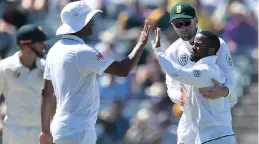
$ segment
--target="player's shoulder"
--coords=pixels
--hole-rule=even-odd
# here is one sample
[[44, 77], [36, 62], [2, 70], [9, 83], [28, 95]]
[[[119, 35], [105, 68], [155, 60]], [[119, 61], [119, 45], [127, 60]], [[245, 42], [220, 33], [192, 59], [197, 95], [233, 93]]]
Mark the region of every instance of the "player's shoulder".
[[39, 58], [36, 60], [36, 64], [38, 68], [43, 69], [45, 68], [46, 64], [46, 60], [42, 58]]
[[14, 60], [17, 59], [18, 59], [18, 53], [20, 52], [17, 52], [12, 55], [5, 58], [0, 61], [1, 64], [6, 64], [15, 63]]
[[99, 52], [94, 46], [87, 44], [80, 44], [80, 46], [77, 46], [75, 49], [77, 53], [81, 53], [88, 54], [98, 53]]
[[0, 69], [2, 70], [6, 70], [17, 66], [17, 60], [16, 56], [17, 58], [17, 53], [15, 53], [15, 54], [6, 58], [1, 60], [0, 63]]
[[220, 42], [220, 45], [226, 45], [226, 42], [222, 39], [224, 38], [218, 37]]
[[224, 54], [227, 52], [228, 54], [229, 49], [226, 43], [223, 39], [219, 37], [220, 43], [220, 48], [218, 52], [217, 51], [217, 56]]
[[174, 52], [177, 51], [180, 46], [183, 45], [183, 42], [181, 38], [178, 38], [175, 42], [170, 45], [166, 50], [165, 53], [169, 54]]

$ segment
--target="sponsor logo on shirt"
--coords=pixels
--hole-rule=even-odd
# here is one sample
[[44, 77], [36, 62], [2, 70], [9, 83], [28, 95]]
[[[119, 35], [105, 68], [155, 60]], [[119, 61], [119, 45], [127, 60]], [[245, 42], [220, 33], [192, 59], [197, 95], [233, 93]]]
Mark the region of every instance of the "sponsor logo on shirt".
[[188, 55], [186, 54], [181, 54], [179, 57], [178, 61], [180, 65], [185, 66], [187, 64], [188, 60]]
[[232, 66], [233, 65], [231, 56], [229, 55], [231, 54], [226, 54], [226, 60], [229, 66]]
[[96, 53], [97, 59], [98, 61], [102, 59], [103, 59], [103, 55], [100, 53]]
[[200, 70], [193, 70], [193, 73], [195, 77], [200, 77], [202, 74]]

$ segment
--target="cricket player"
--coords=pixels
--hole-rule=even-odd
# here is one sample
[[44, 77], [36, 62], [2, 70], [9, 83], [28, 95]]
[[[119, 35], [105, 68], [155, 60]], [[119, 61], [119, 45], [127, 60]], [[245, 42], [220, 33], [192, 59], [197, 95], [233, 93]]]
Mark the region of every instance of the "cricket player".
[[[180, 38], [173, 43], [165, 52], [172, 61], [180, 65], [185, 68], [191, 68], [196, 63], [189, 60], [190, 56], [193, 42], [196, 34], [201, 31], [198, 27], [198, 23], [199, 19], [196, 17], [196, 13], [194, 8], [190, 4], [182, 2], [180, 2], [172, 7], [170, 14], [170, 22], [177, 34]], [[225, 42], [220, 37], [220, 48], [217, 53], [216, 63], [222, 71], [220, 74], [220, 77], [225, 77], [225, 81], [223, 85], [219, 85], [217, 81], [212, 81], [215, 83], [215, 87], [207, 87], [199, 89], [200, 93], [206, 98], [211, 99], [215, 99], [223, 97], [227, 97], [229, 103], [232, 107], [237, 102], [237, 98], [234, 91], [235, 85], [235, 79], [233, 69], [233, 65], [230, 53], [228, 48]], [[185, 111], [183, 109], [183, 113], [178, 125], [177, 133], [178, 137], [178, 143], [191, 144], [195, 141], [196, 135], [190, 128], [190, 123], [186, 117]], [[166, 77], [167, 92], [172, 101], [176, 103], [181, 103], [181, 88], [186, 87], [185, 84], [167, 75]]]
[[4, 119], [3, 138], [3, 144], [34, 144], [38, 143], [38, 137], [41, 131], [40, 122], [40, 110], [41, 92], [43, 88], [44, 84], [43, 76], [45, 64], [45, 60], [42, 59], [43, 55], [43, 51], [45, 47], [44, 42], [46, 40], [46, 36], [42, 30], [38, 27], [34, 25], [30, 24], [21, 27], [17, 32], [17, 43], [21, 49], [21, 50], [15, 53], [15, 54], [0, 61], [0, 94], [4, 95], [7, 107], [6, 115]]
[[[86, 1], [76, 1], [68, 4], [64, 7], [61, 13], [61, 18], [63, 25], [59, 27], [56, 34], [64, 36], [50, 50], [47, 56], [45, 72], [44, 74], [45, 84], [42, 94], [42, 99], [41, 116], [42, 131], [40, 135], [40, 144], [51, 144], [53, 140], [57, 144], [95, 144], [97, 138], [95, 130], [95, 126], [97, 118], [97, 114], [100, 106], [99, 89], [97, 79], [98, 75], [102, 75], [104, 72], [110, 74], [122, 77], [126, 77], [138, 62], [148, 39], [150, 27], [147, 20], [141, 33], [138, 41], [135, 47], [130, 54], [126, 58], [119, 62], [115, 61], [108, 57], [103, 56], [100, 52], [90, 45], [84, 42], [82, 38], [91, 35], [94, 22], [93, 16], [101, 10], [93, 10], [87, 5]], [[51, 105], [53, 94], [55, 94], [57, 103], [56, 107], [56, 111], [50, 126], [50, 116], [52, 112]]]
[[184, 101], [183, 108], [186, 114], [186, 118], [189, 120], [190, 128], [194, 132], [196, 133], [196, 140], [188, 144], [196, 143], [194, 144], [236, 144], [236, 140], [235, 135], [232, 129], [231, 114], [230, 106], [226, 97], [222, 97], [217, 99], [207, 99], [202, 96], [199, 91], [199, 88], [206, 87], [212, 87], [214, 86], [211, 80], [212, 78], [217, 80], [221, 84], [225, 82], [225, 78], [220, 76], [221, 71], [216, 64], [216, 60], [217, 58], [216, 54], [220, 46], [220, 42], [218, 37], [214, 34], [208, 31], [202, 31], [198, 33], [195, 37], [193, 46], [191, 50], [190, 60], [196, 62], [194, 66], [190, 68], [185, 68], [178, 64], [170, 60], [164, 52], [160, 47], [160, 29], [158, 28], [156, 32], [156, 43], [152, 42], [152, 47], [158, 59], [159, 63], [166, 74], [183, 83], [187, 84], [186, 88], [188, 93], [186, 98]]

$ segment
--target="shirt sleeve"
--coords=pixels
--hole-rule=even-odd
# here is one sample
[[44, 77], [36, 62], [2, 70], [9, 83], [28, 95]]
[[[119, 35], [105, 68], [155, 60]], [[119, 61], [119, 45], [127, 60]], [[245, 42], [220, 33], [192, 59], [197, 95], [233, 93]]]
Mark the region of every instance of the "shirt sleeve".
[[229, 95], [228, 93], [227, 97], [231, 97], [231, 98], [233, 102], [229, 102], [232, 103], [236, 103], [237, 99], [235, 92], [234, 93], [236, 83], [236, 79], [234, 73], [232, 58], [228, 48], [226, 44], [222, 39], [221, 41], [221, 45], [219, 50], [217, 54], [217, 62], [216, 62], [219, 67], [223, 72], [225, 79], [225, 83], [222, 85], [228, 87], [229, 91]]
[[166, 73], [166, 79], [167, 93], [170, 99], [175, 103], [180, 104], [181, 92], [180, 90], [181, 86], [181, 82], [178, 81], [173, 79], [168, 75]]
[[45, 67], [44, 74], [43, 78], [44, 76], [44, 79], [49, 80], [51, 80], [51, 77], [49, 65], [46, 61]]
[[207, 87], [211, 85], [212, 72], [207, 65], [201, 65], [193, 67], [194, 68], [187, 69], [178, 65], [172, 61], [170, 61], [165, 54], [162, 49], [158, 48], [155, 52], [158, 59], [160, 65], [165, 72], [167, 74], [177, 80], [189, 85], [199, 88], [203, 87]]
[[0, 64], [0, 95], [4, 93], [4, 91], [6, 83], [5, 80], [6, 82], [4, 74], [4, 69], [2, 64]]
[[84, 71], [98, 73], [96, 74], [102, 75], [103, 73], [114, 61], [112, 58], [106, 57], [101, 54], [98, 50], [92, 49], [79, 49], [81, 50], [77, 51], [76, 58], [77, 56], [77, 65], [79, 69], [79, 70]]
[[[181, 93], [180, 88], [182, 87], [186, 88], [185, 87], [182, 82], [181, 82], [177, 80], [176, 80], [172, 77], [167, 74], [165, 76], [166, 80], [165, 81], [167, 88], [167, 93], [172, 102], [177, 103], [175, 104], [180, 104]], [[169, 47], [166, 51], [167, 55], [168, 53], [168, 58], [173, 61], [177, 61], [174, 56], [175, 52], [173, 47]]]

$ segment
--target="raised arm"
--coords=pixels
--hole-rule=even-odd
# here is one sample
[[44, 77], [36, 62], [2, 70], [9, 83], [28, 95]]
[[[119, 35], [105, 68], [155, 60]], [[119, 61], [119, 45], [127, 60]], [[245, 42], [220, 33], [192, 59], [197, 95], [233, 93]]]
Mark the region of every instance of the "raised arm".
[[129, 55], [123, 60], [119, 62], [120, 61], [115, 61], [111, 58], [102, 55], [99, 51], [94, 48], [88, 48], [90, 47], [82, 48], [77, 50], [76, 55], [77, 66], [80, 71], [85, 72], [93, 72], [98, 74], [101, 75], [105, 72], [116, 76], [122, 77], [126, 77], [129, 73], [135, 66], [138, 62], [146, 44], [148, 39], [150, 26], [149, 27], [148, 22], [146, 19], [145, 24], [145, 25], [142, 31], [138, 42], [135, 47]]
[[156, 40], [151, 42], [152, 44], [152, 49], [154, 50], [160, 65], [164, 72], [171, 77], [175, 78], [174, 79], [186, 84], [194, 86], [199, 88], [202, 87], [209, 86], [211, 83], [211, 71], [207, 65], [201, 65], [198, 67], [196, 67], [188, 69], [182, 67], [177, 64], [169, 59], [162, 49], [160, 47], [160, 30], [158, 27], [155, 32], [156, 34]]
[[198, 88], [210, 86], [211, 84], [211, 80], [212, 70], [206, 65], [200, 65], [196, 67], [188, 69], [180, 66], [169, 59], [161, 48], [156, 48], [155, 53], [159, 62], [160, 65], [164, 72], [175, 79], [188, 85], [190, 85]]
[[141, 56], [145, 46], [148, 40], [150, 28], [150, 25], [149, 25], [147, 20], [146, 19], [144, 27], [139, 38], [138, 42], [130, 54], [126, 58], [119, 62], [115, 61], [105, 70], [105, 73], [108, 73], [113, 75], [120, 76], [124, 77], [128, 75], [129, 73], [135, 66], [138, 62]]

